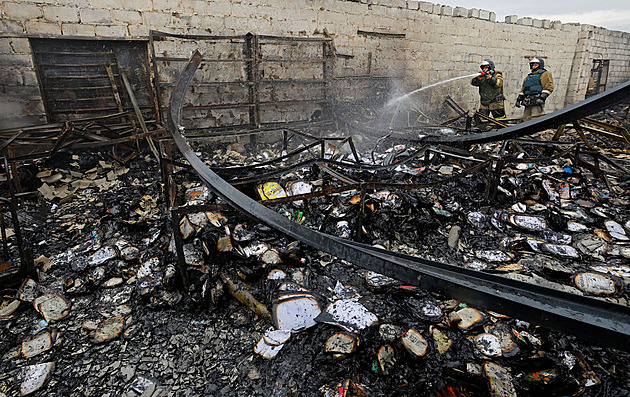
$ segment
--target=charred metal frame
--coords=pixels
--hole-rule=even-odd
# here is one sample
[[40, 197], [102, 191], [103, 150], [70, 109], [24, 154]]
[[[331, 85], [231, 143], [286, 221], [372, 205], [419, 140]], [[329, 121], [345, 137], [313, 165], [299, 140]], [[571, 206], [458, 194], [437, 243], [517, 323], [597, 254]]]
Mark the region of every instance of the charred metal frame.
[[[306, 139], [314, 142], [303, 147], [292, 151], [280, 157], [267, 161], [248, 166], [222, 167], [218, 171], [225, 174], [236, 173], [245, 170], [263, 167], [295, 156], [301, 153], [309, 151], [312, 149], [319, 148], [319, 158], [291, 166], [286, 169], [272, 171], [268, 174], [253, 178], [240, 178], [234, 182], [235, 185], [242, 184], [253, 183], [273, 175], [277, 175], [294, 169], [312, 164], [321, 163], [334, 163], [334, 161], [325, 160], [326, 142], [331, 141], [339, 141], [341, 145], [348, 143], [356, 162], [360, 163], [359, 157], [351, 138], [321, 138], [299, 131], [287, 128], [280, 129], [271, 129], [261, 133], [273, 133], [281, 132], [283, 139], [283, 150], [287, 149], [289, 140], [291, 135], [299, 135]], [[176, 205], [173, 195], [170, 193], [173, 187], [172, 178], [172, 166], [175, 165], [185, 168], [191, 168], [190, 165], [174, 161], [171, 156], [171, 149], [172, 139], [168, 138], [159, 139], [160, 153], [160, 166], [168, 208], [170, 208]], [[241, 137], [260, 136], [261, 132], [257, 131], [252, 131], [240, 133], [224, 134], [220, 136], [209, 137], [207, 136], [197, 136], [190, 138], [192, 140], [209, 142], [207, 141], [218, 140], [224, 141]]]
[[[102, 146], [115, 145], [127, 150], [138, 151], [123, 143], [165, 133], [165, 129], [158, 128], [154, 130], [136, 134], [135, 129], [131, 124], [111, 124], [114, 119], [127, 119], [133, 116], [134, 111], [125, 111], [104, 116], [81, 119], [72, 121], [9, 129], [0, 131], [0, 139], [5, 139], [0, 145], [0, 152], [5, 151], [9, 161], [19, 161], [50, 156], [62, 148], [71, 149], [78, 149]], [[95, 127], [100, 127], [100, 131], [106, 131], [117, 137], [107, 137], [87, 130]], [[135, 115], [146, 124], [156, 127], [155, 120], [145, 120], [142, 115]], [[22, 152], [15, 154], [18, 148]], [[106, 121], [109, 125], [103, 125]]]
[[37, 280], [38, 277], [34, 267], [33, 257], [31, 249], [24, 246], [17, 210], [17, 199], [13, 184], [11, 180], [13, 171], [9, 169], [9, 164], [5, 156], [2, 159], [10, 197], [0, 197], [0, 233], [3, 248], [2, 255], [3, 259], [11, 261], [8, 245], [8, 239], [4, 217], [7, 208], [10, 214], [19, 256], [19, 267], [11, 266], [4, 271], [0, 273], [0, 285], [7, 286], [12, 286], [21, 282], [25, 277], [29, 276]]
[[[118, 119], [125, 121], [133, 118], [133, 111], [128, 111], [116, 113], [110, 115], [42, 125], [10, 129], [0, 131], [0, 155], [5, 156], [13, 173], [12, 183], [18, 195], [24, 193], [16, 170], [19, 164], [26, 161], [53, 156], [57, 152], [62, 149], [85, 149], [108, 146], [112, 147], [111, 153], [106, 153], [114, 160], [123, 164], [138, 155], [139, 151], [138, 139], [147, 139], [151, 148], [152, 143], [152, 137], [163, 135], [166, 130], [156, 125], [155, 121], [145, 120], [140, 109], [135, 107], [135, 116], [144, 130], [139, 135], [136, 131], [135, 123], [109, 124]], [[132, 152], [123, 159], [117, 154], [116, 147]], [[148, 123], [154, 129], [150, 131], [146, 128]], [[128, 142], [135, 142], [135, 147], [129, 146]], [[110, 136], [101, 135], [106, 131]]]
[[[286, 128], [281, 130], [283, 137], [283, 150], [287, 149], [287, 142], [293, 134], [314, 142], [274, 159], [252, 165], [220, 167], [213, 170], [223, 177], [237, 175], [227, 180], [234, 186], [258, 183], [301, 168], [316, 166], [324, 173], [341, 183], [341, 186], [324, 185], [322, 189], [311, 193], [266, 200], [261, 200], [257, 202], [267, 207], [275, 205], [354, 191], [365, 197], [367, 189], [415, 190], [429, 188], [456, 181], [474, 172], [482, 170], [493, 162], [488, 156], [475, 157], [452, 148], [441, 148], [424, 147], [392, 164], [379, 166], [362, 164], [351, 138], [321, 138], [294, 129]], [[479, 163], [457, 174], [437, 181], [417, 184], [355, 181], [342, 174], [338, 169], [382, 170], [396, 167], [418, 158], [424, 158], [424, 163], [428, 165], [431, 153]], [[209, 205], [179, 206], [175, 201], [175, 186], [172, 176], [172, 166], [191, 169], [190, 164], [173, 160], [171, 156], [173, 139], [163, 138], [159, 140], [160, 148], [160, 166], [165, 200], [171, 213], [171, 220], [174, 230], [178, 230], [181, 221], [186, 215], [197, 212], [223, 210], [232, 208], [228, 205]], [[247, 178], [238, 176], [244, 171], [265, 167], [308, 151], [314, 148], [319, 148], [319, 156], [312, 159]], [[355, 162], [343, 162], [324, 158], [326, 141], [338, 141], [340, 146], [348, 142]], [[175, 233], [174, 237], [178, 266], [186, 289], [189, 285], [189, 281], [186, 273], [183, 249], [184, 241], [180, 233]], [[259, 135], [258, 131], [210, 137], [191, 137], [188, 141], [202, 141], [223, 140], [254, 134]], [[356, 221], [357, 231], [361, 229], [364, 211], [364, 204], [362, 199], [361, 212]], [[358, 232], [355, 238], [359, 243], [363, 237]]]
[[[169, 107], [167, 128], [178, 148], [212, 191], [235, 208], [283, 233], [304, 243], [365, 268], [429, 290], [439, 291], [462, 301], [589, 339], [598, 343], [624, 349], [630, 348], [630, 308], [591, 298], [467, 269], [376, 248], [321, 233], [301, 226], [278, 213], [252, 200], [222, 179], [205, 165], [194, 153], [182, 134], [182, 109], [184, 98], [196, 69], [203, 59], [198, 50], [192, 56], [181, 74], [172, 94]], [[575, 113], [587, 112], [590, 106], [578, 105], [514, 127], [508, 127], [506, 131], [483, 134], [475, 139], [467, 138], [449, 138], [449, 142], [473, 142], [494, 141], [527, 134], [558, 124], [567, 117], [575, 118]], [[596, 109], [606, 108], [624, 95], [630, 86], [629, 82], [615, 89], [592, 98], [587, 104]]]
[[[580, 129], [586, 131], [588, 131], [603, 136], [607, 138], [626, 143], [630, 145], [630, 133], [625, 128], [591, 118], [585, 117], [572, 123], [576, 130]], [[562, 132], [557, 132], [553, 139], [558, 140]]]
[[[526, 142], [531, 145], [546, 146], [553, 151], [564, 146], [572, 146], [562, 152], [557, 157], [562, 156], [573, 150], [573, 159], [576, 166], [581, 165], [593, 172], [596, 176], [604, 180], [610, 190], [609, 180], [599, 167], [599, 159], [628, 174], [630, 170], [599, 151], [595, 150], [585, 135], [584, 131], [588, 131], [610, 139], [630, 144], [630, 133], [623, 127], [583, 116], [595, 113], [603, 106], [604, 101], [611, 101], [615, 103], [627, 97], [629, 90], [627, 86], [628, 82], [622, 88], [618, 88], [620, 92], [606, 94], [611, 96], [600, 100], [594, 105], [589, 105], [573, 106], [571, 110], [567, 112], [560, 111], [552, 114], [557, 117], [542, 117], [552, 115], [544, 115], [530, 121], [535, 125], [536, 131], [557, 127], [557, 131], [550, 142], [528, 141], [520, 139], [508, 139], [512, 136], [516, 137], [530, 134], [521, 130], [526, 130], [531, 127], [524, 125], [517, 125], [508, 129], [508, 124], [516, 120], [505, 119], [501, 122], [477, 112], [472, 116], [494, 124], [502, 130], [486, 133], [453, 137], [426, 137], [420, 142], [438, 142], [455, 145], [467, 145], [488, 142], [489, 136], [495, 136], [490, 141], [505, 139], [502, 147], [497, 158], [493, 158], [488, 167], [488, 182], [486, 188], [485, 202], [490, 204], [495, 198], [500, 175], [506, 163], [533, 163], [550, 160], [552, 158], [541, 158], [519, 159], [514, 157], [506, 158], [505, 153], [507, 146], [518, 142]], [[460, 114], [441, 124], [446, 125], [466, 116], [466, 131], [470, 132], [471, 123], [468, 114], [448, 96], [444, 103]], [[580, 144], [574, 145], [558, 142], [562, 134], [570, 128], [574, 128], [588, 150], [582, 149]], [[591, 156], [595, 164], [590, 164], [580, 157], [580, 153]], [[569, 123], [558, 123], [558, 120], [573, 120]], [[514, 133], [509, 131], [515, 129], [520, 132]]]
[[[247, 108], [249, 124], [211, 127], [206, 130], [229, 130], [247, 128], [273, 128], [275, 123], [264, 123], [261, 119], [261, 109], [268, 106], [314, 103], [322, 105], [323, 119], [330, 118], [330, 95], [327, 94], [332, 76], [332, 38], [294, 37], [287, 37], [251, 34], [228, 36], [198, 35], [189, 35], [160, 32], [151, 30], [150, 35], [151, 56], [154, 67], [154, 76], [159, 108], [164, 111], [163, 97], [163, 89], [174, 85], [175, 83], [160, 81], [158, 67], [159, 63], [168, 63], [173, 62], [180, 63], [187, 62], [188, 58], [165, 56], [156, 56], [155, 41], [164, 41], [175, 38], [185, 40], [201, 40], [217, 42], [235, 42], [243, 44], [244, 57], [240, 58], [231, 54], [221, 54], [213, 59], [205, 58], [204, 62], [218, 65], [222, 63], [242, 64], [247, 76], [246, 80], [239, 80], [216, 82], [202, 82], [191, 86], [206, 86], [229, 85], [245, 86], [247, 90], [247, 101], [240, 103], [218, 103], [199, 105], [185, 104], [184, 109], [228, 109]], [[301, 80], [292, 78], [286, 79], [263, 78], [261, 71], [262, 65], [273, 63], [302, 63], [321, 64], [322, 72], [322, 78]], [[323, 86], [323, 96], [319, 98], [278, 100], [262, 101], [260, 97], [260, 91], [263, 86], [279, 84], [318, 85]], [[296, 43], [309, 43], [322, 46], [320, 58], [283, 58], [263, 57], [262, 45], [290, 45]], [[292, 123], [298, 124], [309, 119], [292, 121]]]

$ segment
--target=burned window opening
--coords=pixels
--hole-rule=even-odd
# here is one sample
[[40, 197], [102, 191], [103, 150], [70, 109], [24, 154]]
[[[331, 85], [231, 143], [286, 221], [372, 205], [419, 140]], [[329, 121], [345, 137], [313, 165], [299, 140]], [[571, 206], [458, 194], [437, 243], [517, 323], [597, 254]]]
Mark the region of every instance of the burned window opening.
[[134, 110], [121, 76], [123, 72], [129, 77], [140, 107], [154, 114], [155, 110], [149, 76], [149, 66], [146, 42], [138, 41], [48, 39], [30, 38], [33, 58], [39, 81], [48, 121], [55, 122], [102, 116], [117, 112]]
[[593, 64], [590, 77], [593, 81], [593, 87], [588, 90], [592, 92], [587, 92], [587, 94], [592, 95], [600, 93], [606, 90], [610, 60], [596, 59], [598, 60], [593, 60]]

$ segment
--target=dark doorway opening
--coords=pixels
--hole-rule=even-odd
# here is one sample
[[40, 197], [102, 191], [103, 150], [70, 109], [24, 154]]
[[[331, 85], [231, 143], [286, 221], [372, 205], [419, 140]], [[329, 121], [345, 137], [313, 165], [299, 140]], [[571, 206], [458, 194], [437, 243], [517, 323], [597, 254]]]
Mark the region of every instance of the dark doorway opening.
[[586, 96], [587, 98], [591, 96], [602, 92], [606, 90], [607, 77], [609, 68], [609, 60], [593, 59], [593, 65], [589, 79]]

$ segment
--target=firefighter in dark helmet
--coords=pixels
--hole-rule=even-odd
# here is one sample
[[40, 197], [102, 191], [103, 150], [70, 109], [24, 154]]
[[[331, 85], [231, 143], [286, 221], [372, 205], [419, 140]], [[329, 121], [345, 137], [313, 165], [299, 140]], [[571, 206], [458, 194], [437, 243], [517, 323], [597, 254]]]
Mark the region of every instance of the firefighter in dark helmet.
[[488, 116], [492, 113], [493, 118], [505, 118], [504, 100], [503, 91], [503, 76], [501, 71], [495, 70], [494, 61], [487, 59], [480, 64], [481, 73], [472, 79], [471, 85], [479, 87], [480, 103], [479, 113]]
[[537, 57], [531, 59], [529, 63], [531, 71], [525, 79], [523, 83], [521, 91], [518, 96], [516, 102], [516, 107], [524, 106], [524, 118], [530, 118], [542, 114], [544, 110], [544, 105], [547, 98], [554, 90], [554, 85], [551, 73], [544, 68], [544, 59]]

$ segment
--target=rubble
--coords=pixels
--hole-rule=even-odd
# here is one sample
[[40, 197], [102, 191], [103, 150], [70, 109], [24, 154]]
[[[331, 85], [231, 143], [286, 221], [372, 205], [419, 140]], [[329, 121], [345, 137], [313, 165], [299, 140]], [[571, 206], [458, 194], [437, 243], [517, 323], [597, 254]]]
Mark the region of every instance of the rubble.
[[29, 366], [24, 370], [23, 379], [20, 389], [20, 395], [25, 396], [34, 393], [42, 388], [48, 379], [55, 367], [55, 362], [48, 362]]
[[21, 350], [23, 355], [28, 358], [38, 355], [47, 351], [50, 349], [53, 343], [53, 337], [50, 332], [46, 331], [30, 336], [24, 339]]
[[402, 337], [401, 340], [403, 344], [407, 351], [413, 355], [413, 357], [418, 358], [422, 357], [427, 353], [428, 344], [424, 337], [419, 333], [415, 330], [409, 328]]
[[376, 323], [379, 319], [366, 308], [358, 302], [348, 299], [341, 299], [329, 304], [325, 310], [314, 319], [319, 322], [323, 322], [337, 325], [345, 329], [349, 332], [358, 332]]
[[587, 293], [596, 294], [616, 294], [618, 291], [615, 281], [609, 276], [592, 272], [582, 272], [575, 275], [573, 279], [578, 289]]
[[377, 354], [378, 370], [380, 374], [384, 375], [388, 375], [393, 370], [396, 363], [396, 358], [394, 349], [389, 345], [385, 345], [380, 347]]
[[513, 384], [511, 375], [506, 369], [501, 366], [491, 362], [486, 362], [483, 367], [484, 371], [488, 379], [490, 386], [492, 395], [499, 397], [516, 397], [517, 395]]
[[32, 302], [36, 311], [40, 313], [48, 323], [59, 320], [69, 314], [70, 310], [69, 304], [61, 295], [53, 293], [50, 293], [41, 295]]
[[279, 330], [298, 331], [314, 326], [316, 323], [315, 318], [321, 313], [321, 309], [317, 300], [312, 294], [306, 293], [289, 293], [278, 297], [274, 305], [272, 316], [274, 323]]
[[[235, 211], [199, 181], [190, 170], [173, 164], [174, 201], [190, 211], [177, 218], [163, 194], [157, 162], [148, 152], [121, 166], [91, 152], [39, 162], [34, 183], [44, 199], [22, 203], [21, 216], [36, 257], [38, 280], [30, 278], [1, 296], [0, 392], [10, 395], [36, 393], [43, 395], [257, 395], [435, 395], [451, 389], [451, 395], [625, 395], [630, 393], [628, 351], [606, 347], [514, 317], [487, 309], [368, 270], [315, 249]], [[381, 150], [357, 150], [364, 167], [340, 167], [340, 156], [353, 157], [349, 148], [326, 146], [326, 160], [298, 166], [298, 158], [265, 165], [265, 178], [240, 185], [243, 193], [307, 228], [355, 241], [383, 255], [388, 251], [428, 259], [509, 280], [522, 280], [628, 307], [627, 285], [630, 275], [628, 176], [600, 164], [602, 177], [589, 168], [592, 156], [545, 156], [545, 151], [526, 141], [511, 142], [514, 160], [521, 155], [526, 163], [508, 162], [498, 171], [496, 191], [486, 197], [490, 176], [483, 167], [465, 174], [474, 156], [497, 156], [501, 144], [478, 144], [466, 150], [464, 160], [433, 153], [426, 161], [420, 157], [404, 157], [418, 149], [410, 138], [401, 146], [396, 135], [380, 142]], [[279, 157], [305, 143], [294, 137], [288, 148], [273, 141], [199, 144], [199, 154], [208, 164], [251, 165]], [[230, 170], [220, 170], [236, 184], [257, 176], [256, 171]], [[603, 138], [596, 139], [601, 149], [625, 165], [628, 158]], [[399, 186], [368, 186], [388, 182]], [[402, 185], [431, 185], [412, 189]], [[180, 242], [183, 266], [177, 255]]]
[[334, 357], [339, 359], [344, 358], [348, 355], [354, 353], [359, 346], [359, 338], [354, 334], [348, 334], [338, 333], [333, 335], [326, 341], [325, 348], [325, 353], [332, 353]]
[[499, 338], [494, 335], [486, 333], [476, 335], [473, 339], [476, 349], [477, 347], [478, 352], [487, 357], [494, 357], [502, 355], [502, 350], [500, 344]]
[[292, 331], [288, 330], [278, 329], [280, 330], [270, 330], [265, 333], [258, 343], [254, 348], [254, 352], [263, 357], [269, 359], [274, 358], [278, 354], [280, 350], [283, 346], [289, 339], [291, 335]]
[[473, 308], [465, 308], [458, 311], [452, 312], [449, 316], [449, 320], [457, 322], [457, 327], [461, 329], [467, 330], [478, 326], [485, 320], [485, 316], [479, 311]]
[[5, 299], [2, 301], [2, 305], [0, 305], [0, 319], [7, 320], [13, 316], [16, 312], [19, 307], [21, 302], [16, 299]]

